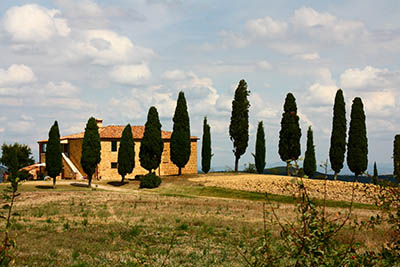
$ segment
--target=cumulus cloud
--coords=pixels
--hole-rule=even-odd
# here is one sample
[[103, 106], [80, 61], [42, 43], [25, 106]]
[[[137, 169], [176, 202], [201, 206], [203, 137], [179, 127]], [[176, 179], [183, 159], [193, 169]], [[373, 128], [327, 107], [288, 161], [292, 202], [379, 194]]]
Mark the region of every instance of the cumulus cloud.
[[42, 93], [48, 95], [48, 96], [65, 97], [75, 97], [80, 93], [80, 89], [77, 87], [66, 81], [54, 82], [51, 81], [46, 84], [44, 92], [43, 90]]
[[169, 70], [165, 71], [162, 75], [162, 79], [163, 78], [167, 80], [182, 80], [186, 79], [187, 76], [185, 72], [181, 70], [177, 69], [173, 70]]
[[17, 6], [8, 9], [3, 20], [3, 28], [11, 37], [14, 42], [40, 42], [50, 40], [54, 35], [63, 36], [67, 36], [70, 32], [66, 19], [60, 17], [61, 13], [58, 9], [48, 9], [35, 4], [27, 4], [29, 5]]
[[76, 46], [77, 52], [82, 55], [85, 55], [91, 58], [94, 64], [105, 65], [111, 65], [120, 63], [135, 62], [139, 62], [152, 57], [155, 53], [151, 49], [135, 45], [131, 41], [128, 37], [119, 35], [115, 32], [108, 30], [90, 30], [85, 32], [83, 39]]
[[25, 65], [12, 64], [8, 69], [0, 69], [0, 86], [18, 85], [23, 84], [29, 83], [35, 81], [36, 79], [35, 75], [31, 68]]
[[340, 81], [343, 87], [346, 88], [356, 89], [371, 90], [378, 88], [391, 88], [396, 87], [400, 85], [400, 71], [390, 71], [387, 69], [381, 69], [375, 68], [371, 66], [367, 66], [363, 69], [355, 68], [346, 69], [340, 77]]
[[287, 23], [275, 20], [268, 16], [267, 16], [263, 18], [253, 19], [250, 20], [245, 23], [245, 29], [252, 35], [258, 38], [261, 37], [270, 38], [274, 37], [278, 37], [282, 35], [287, 31], [288, 27]]
[[126, 84], [132, 84], [130, 85], [140, 84], [149, 79], [151, 75], [151, 72], [147, 64], [141, 63], [143, 64], [135, 65], [121, 65], [114, 67], [112, 71], [110, 73], [110, 77], [115, 81], [119, 83]]
[[309, 53], [297, 54], [296, 53], [295, 58], [300, 59], [306, 61], [312, 61], [320, 59], [319, 53], [315, 52], [313, 53]]

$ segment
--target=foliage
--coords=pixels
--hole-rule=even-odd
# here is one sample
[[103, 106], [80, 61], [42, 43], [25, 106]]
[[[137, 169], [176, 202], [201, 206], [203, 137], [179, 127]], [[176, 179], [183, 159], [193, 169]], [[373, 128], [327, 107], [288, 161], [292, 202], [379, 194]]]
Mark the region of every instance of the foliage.
[[372, 180], [374, 185], [375, 183], [375, 186], [378, 182], [378, 172], [376, 162], [374, 162], [374, 170]]
[[358, 97], [355, 97], [351, 109], [351, 118], [349, 131], [349, 135], [347, 157], [347, 163], [350, 169], [355, 175], [355, 179], [367, 169], [368, 159], [368, 145], [365, 120], [365, 117], [362, 100]]
[[248, 163], [248, 165], [244, 164], [244, 167], [243, 172], [248, 173], [256, 173], [258, 172], [255, 164], [251, 163]]
[[300, 145], [301, 131], [299, 124], [299, 118], [297, 114], [297, 108], [294, 95], [290, 93], [288, 93], [285, 100], [284, 107], [284, 112], [282, 115], [281, 125], [281, 129], [279, 133], [279, 153], [281, 160], [287, 162], [287, 174], [290, 176], [289, 166], [291, 161], [296, 161], [299, 157], [301, 153]]
[[141, 181], [140, 182], [140, 188], [158, 188], [161, 183], [161, 178], [158, 176], [153, 172], [151, 173], [149, 173], [142, 177]]
[[144, 135], [141, 143], [139, 155], [140, 161], [141, 166], [147, 170], [148, 170], [150, 174], [152, 170], [157, 169], [161, 162], [161, 157], [163, 149], [163, 140], [161, 134], [161, 125], [158, 114], [157, 110], [153, 105], [149, 110], [145, 126]]
[[132, 133], [131, 125], [129, 123], [123, 130], [119, 148], [118, 151], [118, 172], [121, 176], [122, 178], [121, 182], [122, 184], [127, 173], [132, 173], [135, 163], [135, 146], [133, 138]]
[[400, 135], [396, 135], [394, 139], [393, 152], [394, 171], [394, 176], [397, 180], [400, 185]]
[[311, 177], [315, 174], [316, 170], [315, 148], [313, 140], [313, 132], [311, 127], [310, 125], [307, 134], [307, 149], [305, 153], [305, 156], [303, 166], [304, 173], [309, 177]]
[[86, 125], [82, 146], [81, 164], [84, 171], [88, 176], [88, 185], [90, 188], [93, 174], [94, 174], [97, 166], [101, 159], [101, 155], [100, 153], [101, 149], [100, 138], [96, 121], [94, 117], [90, 117]]
[[343, 167], [344, 158], [346, 149], [346, 116], [345, 103], [343, 95], [343, 90], [339, 89], [336, 94], [335, 99], [333, 110], [333, 115], [332, 130], [330, 142], [329, 157], [332, 169], [335, 173], [334, 179], [337, 180], [337, 176], [340, 171]]
[[30, 147], [24, 144], [15, 143], [11, 145], [12, 144], [8, 145], [4, 143], [1, 148], [2, 150], [2, 155], [0, 159], [0, 163], [7, 167], [9, 171], [9, 172], [13, 171], [17, 172], [20, 168], [28, 166], [34, 164], [35, 161], [34, 161]]
[[24, 169], [23, 169], [19, 171], [18, 170], [17, 175], [21, 182], [22, 181], [32, 179], [33, 176], [28, 171]]
[[53, 178], [53, 188], [57, 187], [56, 186], [56, 177], [61, 173], [62, 169], [62, 157], [61, 153], [62, 151], [61, 147], [59, 129], [57, 121], [56, 120], [51, 128], [50, 127], [49, 135], [46, 152], [46, 170], [48, 175]]
[[189, 114], [188, 115], [186, 100], [183, 92], [181, 91], [178, 96], [177, 104], [174, 115], [173, 120], [173, 131], [171, 136], [170, 149], [170, 157], [172, 162], [177, 166], [179, 170], [178, 175], [181, 175], [181, 169], [186, 165], [189, 160], [191, 152], [190, 127]]
[[265, 136], [264, 130], [263, 123], [261, 120], [258, 124], [255, 149], [255, 154], [253, 154], [253, 155], [255, 159], [255, 165], [258, 173], [260, 174], [264, 172], [264, 169], [266, 164], [265, 157], [266, 157]]
[[229, 128], [229, 132], [230, 138], [233, 143], [233, 152], [235, 156], [235, 172], [239, 171], [238, 170], [238, 166], [240, 157], [244, 154], [248, 145], [249, 135], [249, 110], [250, 104], [248, 98], [250, 92], [248, 91], [247, 84], [245, 80], [241, 80], [235, 92], [234, 99], [232, 102], [232, 108], [230, 124]]
[[10, 174], [9, 179], [10, 185], [5, 188], [2, 195], [2, 199], [8, 204], [4, 204], [2, 208], [6, 214], [1, 214], [0, 218], [5, 220], [4, 238], [0, 245], [0, 266], [8, 266], [13, 262], [13, 257], [10, 252], [10, 248], [11, 249], [16, 247], [16, 241], [10, 237], [10, 233], [9, 232], [12, 226], [12, 218], [13, 214], [12, 210], [15, 203], [16, 198], [20, 195], [17, 191], [18, 191], [19, 182], [20, 180], [18, 176], [14, 174]]
[[207, 122], [207, 117], [204, 117], [203, 126], [202, 148], [202, 170], [204, 173], [208, 173], [210, 169], [211, 163], [211, 159], [213, 155], [211, 151], [211, 143], [210, 126]]

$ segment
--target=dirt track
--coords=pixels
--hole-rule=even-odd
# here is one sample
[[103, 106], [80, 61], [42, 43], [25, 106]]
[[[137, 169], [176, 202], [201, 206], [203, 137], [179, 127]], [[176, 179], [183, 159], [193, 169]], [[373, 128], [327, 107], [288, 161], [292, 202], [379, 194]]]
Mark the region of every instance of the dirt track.
[[[205, 176], [198, 178], [191, 178], [190, 181], [203, 184], [205, 186], [212, 186], [256, 192], [266, 192], [276, 194], [292, 195], [297, 192], [296, 178], [284, 176], [272, 175], [246, 174], [236, 174], [238, 175]], [[352, 193], [353, 183], [340, 181], [326, 181], [327, 199], [336, 200], [351, 201]], [[354, 202], [363, 203], [373, 203], [372, 199], [366, 197], [366, 192], [373, 194], [377, 191], [378, 187], [370, 184], [354, 183]], [[302, 179], [307, 190], [310, 196], [320, 199], [324, 199], [324, 190], [325, 180]]]

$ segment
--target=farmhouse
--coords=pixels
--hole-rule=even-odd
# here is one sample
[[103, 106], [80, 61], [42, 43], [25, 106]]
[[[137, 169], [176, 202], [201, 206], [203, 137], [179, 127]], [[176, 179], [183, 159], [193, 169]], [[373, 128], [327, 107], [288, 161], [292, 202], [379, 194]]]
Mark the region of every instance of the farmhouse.
[[[107, 126], [103, 126], [101, 119], [97, 119], [101, 144], [101, 160], [93, 177], [95, 179], [115, 180], [121, 178], [118, 172], [118, 149], [123, 130], [125, 126], [117, 126], [113, 125]], [[81, 179], [86, 176], [80, 163], [81, 158], [82, 144], [84, 132], [61, 137], [63, 170], [60, 178], [71, 179]], [[159, 175], [173, 175], [178, 174], [178, 168], [170, 161], [170, 141], [172, 132], [162, 131], [162, 138], [164, 141], [164, 148], [160, 165], [156, 172]], [[137, 175], [147, 174], [149, 172], [140, 166], [139, 155], [141, 141], [143, 137], [145, 126], [132, 126], [132, 134], [135, 144], [135, 166], [134, 171], [125, 178], [133, 178]], [[197, 173], [197, 137], [191, 135], [191, 154], [188, 162], [182, 170], [182, 174], [188, 174]], [[39, 155], [40, 163], [45, 163], [45, 153], [47, 144], [47, 140], [38, 141], [39, 147]]]

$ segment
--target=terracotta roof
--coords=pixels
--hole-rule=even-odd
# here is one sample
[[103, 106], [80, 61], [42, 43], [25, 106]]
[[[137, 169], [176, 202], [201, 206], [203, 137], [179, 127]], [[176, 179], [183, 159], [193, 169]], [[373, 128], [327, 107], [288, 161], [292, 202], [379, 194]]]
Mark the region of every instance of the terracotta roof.
[[[102, 139], [119, 139], [122, 137], [122, 133], [125, 126], [117, 125], [118, 126], [112, 125], [111, 126], [107, 126], [99, 128], [99, 132], [101, 140]], [[145, 127], [143, 126], [131, 126], [132, 130], [132, 135], [134, 139], [142, 139], [143, 137]], [[83, 139], [84, 135], [84, 131], [79, 133], [60, 137], [60, 140], [79, 139]], [[162, 138], [167, 140], [171, 138], [172, 132], [168, 131], [162, 131]], [[195, 136], [191, 136], [191, 140], [195, 140], [199, 139]], [[40, 140], [42, 141], [38, 141], [38, 143], [48, 142], [46, 141], [48, 140]]]

